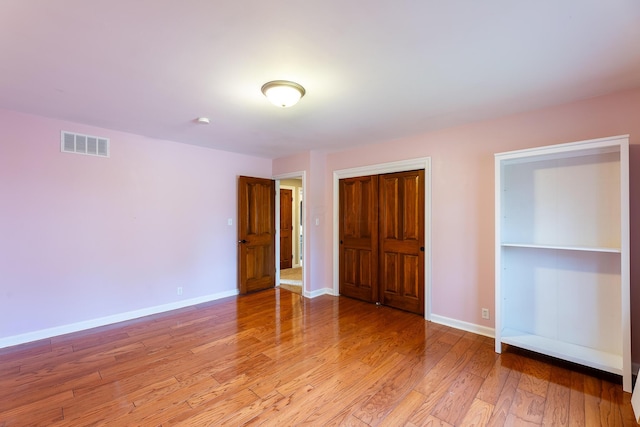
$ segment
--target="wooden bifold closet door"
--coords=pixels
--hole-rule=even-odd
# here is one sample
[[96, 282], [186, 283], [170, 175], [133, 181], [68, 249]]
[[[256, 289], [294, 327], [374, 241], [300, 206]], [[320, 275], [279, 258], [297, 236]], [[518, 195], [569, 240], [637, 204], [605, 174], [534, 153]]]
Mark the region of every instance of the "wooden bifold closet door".
[[340, 199], [340, 294], [370, 302], [375, 302], [423, 315], [424, 307], [424, 170], [341, 179], [339, 183]]

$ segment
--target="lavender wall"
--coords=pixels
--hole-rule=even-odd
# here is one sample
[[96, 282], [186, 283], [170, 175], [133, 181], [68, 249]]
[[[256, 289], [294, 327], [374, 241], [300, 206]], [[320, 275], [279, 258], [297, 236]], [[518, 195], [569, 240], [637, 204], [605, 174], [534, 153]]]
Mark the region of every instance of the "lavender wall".
[[[332, 238], [334, 231], [332, 173], [336, 170], [429, 156], [432, 160], [432, 312], [441, 318], [492, 328], [494, 323], [480, 318], [480, 307], [494, 308], [494, 235], [493, 154], [497, 152], [623, 134], [631, 134], [631, 234], [632, 324], [640, 332], [640, 301], [640, 267], [636, 255], [640, 250], [640, 229], [635, 220], [640, 214], [640, 119], [640, 89], [491, 121], [487, 121], [337, 153], [311, 152], [272, 161], [24, 115], [0, 110], [0, 347], [38, 336], [33, 332], [72, 325], [91, 327], [93, 319], [117, 320], [119, 315], [171, 308], [236, 292], [236, 175], [273, 176], [291, 172], [306, 171], [305, 213], [307, 233], [305, 280], [312, 294], [330, 289], [333, 269]], [[59, 153], [60, 129], [111, 137], [113, 157], [106, 159]], [[632, 341], [635, 360], [640, 360], [640, 336]], [[184, 286], [184, 296], [176, 296], [176, 286]], [[233, 218], [234, 226], [227, 226], [227, 218]]]
[[[0, 347], [55, 334], [236, 293], [236, 210], [236, 180], [238, 175], [271, 177], [271, 160], [257, 158], [213, 150], [0, 110]], [[111, 139], [111, 158], [101, 158], [60, 152], [60, 130], [103, 136]], [[183, 296], [177, 296], [177, 286], [183, 287]]]

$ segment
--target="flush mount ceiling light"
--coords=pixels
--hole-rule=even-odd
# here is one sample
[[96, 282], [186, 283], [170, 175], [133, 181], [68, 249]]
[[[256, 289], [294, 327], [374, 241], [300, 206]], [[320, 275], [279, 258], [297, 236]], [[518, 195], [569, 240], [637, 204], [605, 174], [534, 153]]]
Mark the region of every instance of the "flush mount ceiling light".
[[276, 80], [264, 84], [261, 89], [263, 93], [271, 103], [279, 107], [283, 107], [284, 108], [293, 106], [305, 95], [306, 91], [301, 85], [290, 81], [280, 80]]

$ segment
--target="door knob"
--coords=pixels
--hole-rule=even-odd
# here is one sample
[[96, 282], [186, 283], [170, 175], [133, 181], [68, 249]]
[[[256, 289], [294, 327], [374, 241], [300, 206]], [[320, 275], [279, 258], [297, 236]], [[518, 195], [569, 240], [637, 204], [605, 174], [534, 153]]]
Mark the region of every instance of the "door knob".
[[240, 240], [239, 239], [238, 243], [241, 243], [244, 244], [248, 242], [244, 239]]

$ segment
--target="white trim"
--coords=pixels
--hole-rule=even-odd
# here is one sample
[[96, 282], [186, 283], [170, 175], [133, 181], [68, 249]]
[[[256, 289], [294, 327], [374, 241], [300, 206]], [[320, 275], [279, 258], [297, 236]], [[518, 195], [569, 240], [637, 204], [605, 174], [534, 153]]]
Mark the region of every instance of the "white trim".
[[470, 323], [454, 319], [438, 315], [432, 314], [431, 319], [432, 322], [450, 327], [457, 329], [462, 330], [491, 338], [494, 338], [495, 334], [495, 330], [491, 328], [480, 325]]
[[504, 161], [514, 159], [527, 158], [533, 156], [549, 156], [556, 158], [563, 153], [567, 153], [572, 156], [577, 155], [573, 151], [580, 150], [584, 145], [588, 150], [584, 154], [591, 154], [592, 151], [602, 150], [607, 151], [619, 151], [620, 139], [629, 139], [629, 134], [616, 136], [559, 144], [509, 151], [495, 154], [495, 157], [499, 157]]
[[310, 291], [312, 292], [304, 292], [303, 295], [304, 296], [308, 298], [314, 298], [325, 295], [336, 296], [338, 295], [333, 293], [334, 292], [332, 288], [321, 288], [321, 289]]
[[339, 295], [339, 180], [344, 178], [391, 173], [423, 169], [425, 173], [425, 204], [424, 208], [425, 252], [424, 262], [425, 280], [425, 320], [431, 320], [431, 291], [432, 279], [431, 275], [432, 267], [431, 228], [431, 157], [418, 158], [339, 170], [333, 171], [333, 288], [333, 295]]
[[[292, 213], [299, 213], [299, 204], [300, 200], [296, 190], [302, 187], [298, 187], [287, 185], [279, 184], [279, 189], [286, 189], [292, 191], [292, 206], [298, 206], [292, 209]], [[298, 229], [296, 239], [292, 239], [292, 255], [300, 255], [299, 228]], [[296, 268], [301, 266], [298, 257], [293, 257], [292, 262], [292, 268]], [[295, 224], [299, 225], [299, 218], [294, 217], [291, 221], [295, 231]], [[281, 181], [278, 179], [278, 183]], [[304, 238], [304, 232], [303, 235]]]
[[141, 309], [84, 321], [41, 330], [3, 338], [0, 339], [0, 348], [3, 348], [35, 341], [103, 326], [130, 320], [155, 314], [162, 313], [219, 299], [238, 295], [238, 290], [236, 289], [214, 294]]
[[[303, 224], [303, 245], [302, 261], [303, 269], [302, 286], [303, 296], [307, 296], [307, 289], [308, 289], [306, 277], [308, 277], [308, 259], [307, 254], [309, 249], [307, 240], [309, 227], [307, 227], [306, 221], [307, 215], [305, 214], [308, 204], [303, 202], [302, 222]], [[272, 177], [276, 182], [276, 200], [279, 200], [280, 180], [285, 179], [298, 178], [302, 178], [302, 187], [303, 195], [308, 194], [307, 189], [306, 171], [297, 171], [288, 173], [276, 175]], [[279, 227], [276, 227], [276, 284], [279, 283], [280, 277], [279, 229]], [[280, 212], [279, 203], [275, 203], [276, 211], [276, 222], [279, 223], [280, 217]]]

